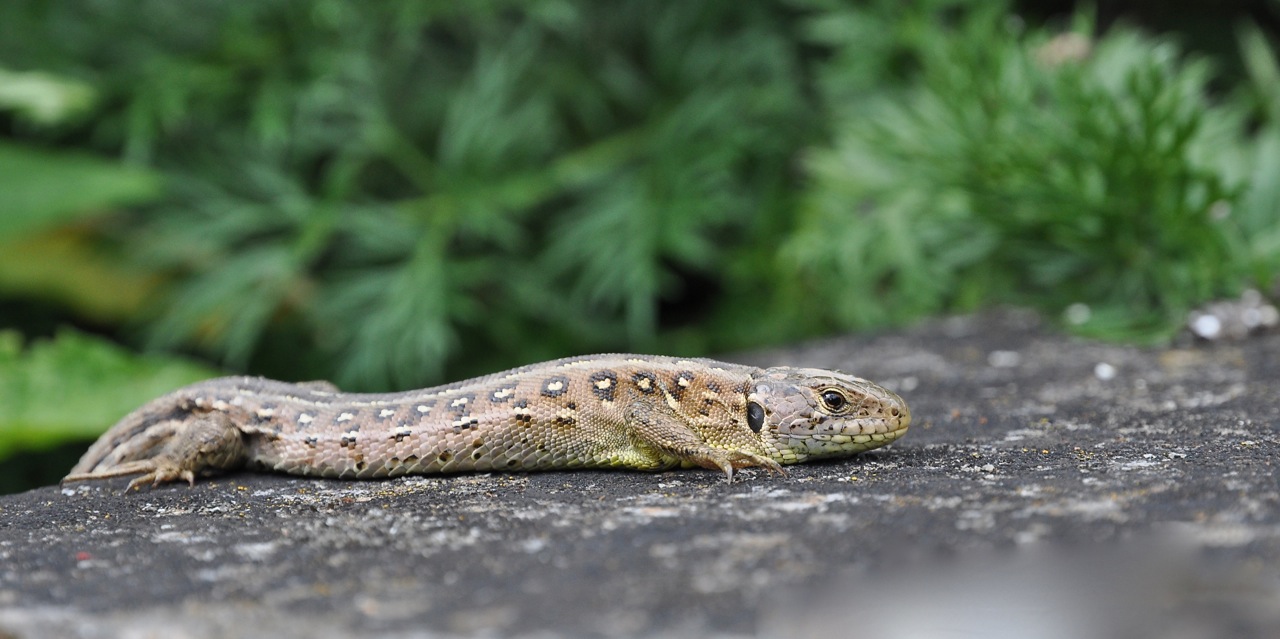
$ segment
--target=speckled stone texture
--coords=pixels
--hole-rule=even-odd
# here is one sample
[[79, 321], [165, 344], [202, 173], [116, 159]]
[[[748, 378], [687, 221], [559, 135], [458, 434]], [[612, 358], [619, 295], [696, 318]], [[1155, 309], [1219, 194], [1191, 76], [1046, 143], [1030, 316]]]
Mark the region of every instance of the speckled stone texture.
[[1146, 350], [1061, 336], [1023, 313], [1009, 312], [933, 322], [899, 333], [836, 340], [724, 359], [749, 364], [839, 368], [882, 383], [911, 403], [914, 426], [902, 441], [852, 460], [790, 467], [785, 478], [750, 469], [729, 485], [721, 473], [699, 470], [660, 473], [593, 471], [462, 475], [351, 482], [242, 473], [204, 482], [125, 494], [126, 478], [0, 497], [0, 637], [231, 636], [379, 637], [520, 636], [846, 636], [853, 628], [874, 637], [940, 636], [1047, 637], [1280, 636], [1280, 336], [1270, 334], [1238, 342]]

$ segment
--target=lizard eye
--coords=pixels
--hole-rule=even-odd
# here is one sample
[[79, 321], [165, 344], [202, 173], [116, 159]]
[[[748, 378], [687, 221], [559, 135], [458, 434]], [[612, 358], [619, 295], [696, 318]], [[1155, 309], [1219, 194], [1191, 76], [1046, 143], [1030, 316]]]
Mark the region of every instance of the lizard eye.
[[821, 397], [823, 402], [828, 409], [834, 411], [838, 411], [846, 406], [846, 400], [843, 394], [833, 390], [829, 390], [822, 393]]
[[748, 403], [747, 416], [748, 425], [754, 432], [759, 433], [763, 427], [764, 423], [765, 415], [764, 409], [756, 402], [752, 402]]

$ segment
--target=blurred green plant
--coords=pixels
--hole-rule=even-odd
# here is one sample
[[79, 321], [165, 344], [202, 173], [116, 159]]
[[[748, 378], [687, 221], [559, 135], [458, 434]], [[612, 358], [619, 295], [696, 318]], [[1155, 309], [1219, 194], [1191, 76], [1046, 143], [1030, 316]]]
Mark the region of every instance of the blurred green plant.
[[[887, 40], [866, 55], [873, 60], [897, 56], [910, 70], [909, 81], [850, 100], [846, 97], [868, 87], [866, 63], [837, 56], [822, 75], [835, 126], [833, 146], [813, 150], [807, 161], [812, 177], [798, 229], [785, 245], [786, 257], [809, 296], [823, 297], [829, 326], [862, 327], [898, 323], [922, 315], [998, 302], [1029, 304], [1056, 314], [1072, 306], [1078, 331], [1106, 336], [1153, 340], [1179, 328], [1190, 308], [1215, 296], [1233, 293], [1265, 273], [1245, 250], [1241, 222], [1231, 214], [1248, 184], [1223, 169], [1231, 157], [1247, 148], [1244, 108], [1210, 99], [1211, 65], [1166, 41], [1118, 25], [1099, 37], [1090, 14], [1081, 12], [1068, 32], [1029, 28], [1010, 16], [1006, 2], [969, 3], [949, 27], [935, 26], [926, 37]], [[828, 7], [814, 17], [810, 32], [826, 41], [855, 42], [867, 29], [856, 28], [855, 9]], [[901, 8], [915, 17], [903, 23], [919, 25], [937, 5]], [[1258, 182], [1276, 184], [1274, 175], [1254, 175]], [[1274, 211], [1265, 225], [1276, 228]]]
[[[70, 2], [55, 9], [26, 3], [0, 8], [0, 56], [41, 55], [41, 64], [90, 78], [105, 104], [86, 132], [95, 143], [165, 172], [171, 195], [115, 229], [150, 270], [171, 275], [174, 286], [151, 306], [150, 344], [164, 349], [193, 344], [231, 366], [292, 375], [331, 377], [351, 388], [404, 387], [438, 379], [449, 357], [461, 373], [577, 350], [663, 349], [659, 307], [673, 297], [705, 312], [716, 301], [679, 285], [692, 273], [714, 280], [731, 253], [772, 230], [761, 220], [781, 216], [792, 185], [791, 156], [818, 131], [803, 97], [804, 74], [784, 8], [770, 3], [677, 3], [656, 10], [648, 3], [497, 2], [467, 9], [434, 3], [152, 1], [124, 10], [112, 3]], [[754, 281], [715, 282], [725, 294], [754, 295]]]
[[213, 376], [215, 372], [203, 366], [166, 357], [140, 356], [100, 339], [64, 329], [51, 339], [36, 340], [24, 348], [22, 337], [13, 331], [0, 331], [0, 426], [0, 460], [19, 449], [40, 450], [68, 440], [93, 438], [138, 405], [183, 385]]
[[160, 192], [160, 181], [154, 173], [85, 154], [66, 152], [53, 152], [0, 142], [0, 194], [0, 241], [13, 241], [84, 218], [100, 214], [111, 207], [132, 205], [154, 199]]
[[[76, 225], [88, 225], [114, 208], [142, 204], [161, 196], [161, 180], [158, 174], [145, 168], [125, 165], [114, 159], [76, 151], [44, 148], [0, 140], [0, 292], [9, 295], [51, 299], [91, 318], [120, 321], [136, 310], [143, 294], [149, 287], [147, 274], [131, 273], [103, 257], [104, 249], [89, 237], [94, 233]], [[0, 115], [11, 114], [17, 129], [51, 130], [87, 116], [98, 96], [88, 83], [46, 72], [15, 72], [0, 68]]]
[[[1114, 337], [1157, 339], [1180, 325], [1189, 307], [1248, 285], [1265, 286], [1280, 272], [1280, 73], [1264, 33], [1242, 26], [1239, 40], [1249, 84], [1223, 87], [1206, 60], [1123, 25], [1098, 33], [1087, 11], [1063, 29], [1024, 24], [1005, 2], [970, 0], [811, 0], [679, 3], [492, 0], [484, 3], [170, 0], [0, 2], [0, 312], [39, 298], [67, 307], [67, 316], [140, 347], [197, 352], [235, 369], [290, 379], [327, 378], [353, 390], [408, 387], [576, 352], [624, 350], [703, 355], [999, 303], [1029, 304], [1055, 315], [1071, 307], [1077, 330]], [[0, 413], [0, 441], [25, 442], [52, 420]], [[8, 336], [10, 376], [23, 379], [41, 366], [40, 345], [23, 354]], [[57, 405], [59, 389], [28, 383], [13, 406]], [[46, 346], [75, 352], [109, 348], [76, 336]], [[152, 394], [193, 376], [161, 374]], [[124, 363], [81, 385], [131, 374]], [[62, 423], [41, 444], [81, 431]]]
[[86, 83], [69, 78], [41, 72], [15, 72], [0, 68], [0, 111], [12, 111], [24, 120], [39, 125], [56, 125], [88, 112], [93, 105], [96, 96], [92, 87]]
[[1244, 25], [1239, 29], [1241, 54], [1249, 81], [1240, 87], [1237, 99], [1257, 118], [1256, 129], [1248, 144], [1228, 157], [1224, 168], [1227, 174], [1248, 185], [1231, 214], [1238, 220], [1245, 239], [1245, 254], [1253, 267], [1252, 280], [1265, 291], [1269, 282], [1272, 294], [1280, 296], [1280, 66], [1275, 49], [1256, 26]]

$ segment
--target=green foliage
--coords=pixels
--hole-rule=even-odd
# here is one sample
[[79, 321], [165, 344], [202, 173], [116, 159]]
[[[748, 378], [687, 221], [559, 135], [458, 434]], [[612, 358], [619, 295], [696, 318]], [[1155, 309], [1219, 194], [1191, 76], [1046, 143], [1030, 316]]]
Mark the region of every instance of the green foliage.
[[146, 170], [129, 167], [83, 154], [44, 151], [0, 142], [0, 200], [0, 242], [21, 238], [33, 232], [96, 214], [109, 207], [139, 203], [155, 198], [160, 191], [157, 176]]
[[[784, 9], [764, 3], [626, 3], [500, 2], [460, 10], [433, 3], [152, 1], [125, 9], [113, 3], [70, 2], [58, 9], [0, 8], [4, 45], [13, 54], [45, 49], [43, 62], [63, 61], [102, 90], [105, 106], [91, 133], [94, 141], [166, 172], [173, 195], [119, 228], [148, 268], [177, 277], [169, 295], [156, 303], [150, 343], [167, 349], [192, 342], [235, 367], [286, 368], [263, 360], [282, 327], [302, 332], [310, 360], [285, 355], [290, 374], [333, 377], [352, 388], [408, 386], [436, 379], [451, 355], [471, 370], [575, 350], [660, 347], [659, 306], [688, 272], [710, 274], [785, 200], [787, 163], [798, 144], [812, 139], [795, 42], [789, 37]], [[112, 50], [106, 59], [86, 53]]]
[[[50, 111], [0, 85], [0, 107], [17, 114], [0, 151], [22, 149], [11, 181], [33, 193], [3, 221], [23, 249], [0, 254], [0, 286], [27, 295], [44, 290], [130, 339], [161, 349], [192, 349], [237, 369], [290, 378], [331, 378], [352, 389], [406, 387], [568, 353], [621, 349], [695, 354], [727, 350], [1000, 302], [1031, 304], [1055, 314], [1074, 303], [1094, 309], [1085, 331], [1148, 337], [1167, 333], [1192, 305], [1242, 286], [1265, 283], [1280, 269], [1274, 113], [1274, 55], [1256, 31], [1241, 38], [1254, 91], [1210, 98], [1211, 66], [1168, 42], [1121, 26], [1097, 35], [1086, 13], [1066, 32], [1021, 24], [1005, 3], [967, 0], [652, 3], [494, 0], [484, 3], [102, 0], [0, 3], [0, 66], [66, 108]], [[99, 240], [59, 244], [35, 231], [137, 202], [72, 235]], [[50, 245], [66, 247], [49, 273], [82, 283], [67, 287], [22, 269]], [[104, 255], [127, 265], [108, 278], [88, 278]], [[1256, 139], [1245, 135], [1248, 118], [1265, 120]], [[55, 178], [29, 178], [52, 167], [70, 172]], [[120, 172], [103, 181], [90, 177], [106, 166]]]
[[[85, 226], [115, 207], [137, 205], [161, 196], [161, 179], [156, 172], [87, 153], [0, 142], [0, 295], [25, 296], [59, 301], [90, 317], [117, 319], [136, 310], [140, 295], [148, 288], [145, 275], [128, 274], [117, 264], [105, 263], [95, 243], [67, 227], [76, 224]], [[0, 114], [11, 113], [16, 125], [52, 129], [85, 116], [97, 97], [89, 84], [69, 78], [41, 72], [12, 72], [0, 68]]]
[[[835, 325], [855, 327], [899, 322], [920, 315], [996, 301], [1029, 303], [1055, 313], [1076, 302], [1092, 306], [1094, 321], [1079, 327], [1087, 332], [1148, 337], [1174, 329], [1193, 305], [1241, 287], [1253, 265], [1240, 251], [1241, 232], [1230, 213], [1243, 184], [1225, 177], [1223, 162], [1244, 145], [1241, 109], [1214, 103], [1207, 97], [1211, 66], [1171, 44], [1117, 26], [1098, 39], [1084, 14], [1066, 34], [1025, 28], [1009, 18], [1004, 3], [976, 3], [946, 27], [911, 42], [912, 82], [847, 103], [837, 81], [845, 73], [854, 87], [864, 85], [865, 69], [836, 60], [826, 74], [837, 127], [833, 147], [812, 152], [808, 165], [813, 177], [798, 230], [785, 249], [799, 281], [808, 283]], [[824, 30], [839, 20], [822, 15]]]
[[1253, 107], [1252, 112], [1258, 114], [1259, 126], [1251, 141], [1226, 163], [1226, 173], [1249, 184], [1232, 213], [1240, 225], [1245, 247], [1244, 252], [1254, 265], [1253, 280], [1265, 291], [1269, 282], [1275, 290], [1280, 272], [1280, 177], [1280, 115], [1280, 65], [1275, 50], [1255, 26], [1241, 29], [1240, 47], [1250, 81], [1241, 89], [1241, 101]]
[[96, 96], [91, 86], [83, 82], [40, 72], [13, 72], [0, 68], [0, 111], [12, 111], [24, 120], [39, 125], [52, 126], [86, 113], [92, 105]]
[[0, 331], [0, 460], [17, 450], [47, 448], [70, 439], [95, 437], [122, 416], [142, 403], [185, 384], [213, 376], [214, 372], [201, 366], [171, 358], [139, 356], [96, 338], [65, 329], [53, 339], [35, 341], [24, 349], [20, 336], [12, 331]]

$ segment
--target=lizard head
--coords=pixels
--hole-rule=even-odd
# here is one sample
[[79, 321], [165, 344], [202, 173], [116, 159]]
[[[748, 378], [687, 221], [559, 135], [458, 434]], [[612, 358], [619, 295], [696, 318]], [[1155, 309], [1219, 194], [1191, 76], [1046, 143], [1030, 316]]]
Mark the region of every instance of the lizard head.
[[771, 457], [783, 465], [811, 459], [846, 456], [885, 445], [905, 434], [911, 419], [909, 408], [898, 395], [870, 381], [839, 372], [819, 369], [777, 367], [764, 370], [753, 378], [749, 389], [747, 409], [748, 425], [760, 435]]

